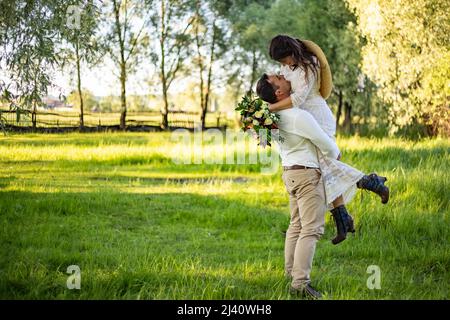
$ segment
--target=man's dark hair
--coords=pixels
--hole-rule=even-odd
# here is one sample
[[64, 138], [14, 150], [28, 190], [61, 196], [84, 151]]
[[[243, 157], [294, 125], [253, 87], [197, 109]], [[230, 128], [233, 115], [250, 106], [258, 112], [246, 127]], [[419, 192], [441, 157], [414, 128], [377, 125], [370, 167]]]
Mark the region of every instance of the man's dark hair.
[[273, 103], [277, 102], [277, 98], [275, 92], [278, 88], [278, 86], [275, 86], [268, 82], [268, 76], [265, 72], [257, 82], [256, 91], [257, 95], [263, 100], [269, 103]]

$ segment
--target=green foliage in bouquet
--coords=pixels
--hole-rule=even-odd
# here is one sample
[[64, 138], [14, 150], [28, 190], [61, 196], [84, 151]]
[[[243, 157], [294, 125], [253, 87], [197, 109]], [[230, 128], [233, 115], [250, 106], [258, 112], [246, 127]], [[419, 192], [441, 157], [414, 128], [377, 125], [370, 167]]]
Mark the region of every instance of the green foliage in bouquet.
[[277, 122], [279, 120], [279, 116], [269, 111], [268, 106], [263, 100], [256, 96], [251, 90], [244, 96], [243, 96], [241, 101], [235, 110], [240, 112], [242, 125], [243, 123], [242, 130], [246, 132], [251, 130], [255, 138], [259, 140], [259, 145], [264, 147], [267, 145], [271, 146], [272, 138], [272, 130], [278, 129]]

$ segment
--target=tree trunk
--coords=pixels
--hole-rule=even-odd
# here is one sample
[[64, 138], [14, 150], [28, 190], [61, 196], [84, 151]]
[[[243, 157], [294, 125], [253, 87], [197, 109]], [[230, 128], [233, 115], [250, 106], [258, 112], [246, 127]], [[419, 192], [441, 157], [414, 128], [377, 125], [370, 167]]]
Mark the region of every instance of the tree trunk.
[[161, 46], [161, 51], [162, 55], [161, 62], [161, 71], [162, 89], [163, 93], [164, 109], [162, 113], [162, 125], [161, 125], [164, 130], [168, 129], [168, 117], [169, 107], [168, 98], [167, 81], [165, 71], [165, 67], [164, 48], [164, 44], [162, 41]]
[[[32, 114], [32, 125], [33, 131], [35, 130], [37, 126], [36, 111], [36, 99], [37, 98], [33, 97], [33, 106], [31, 114]], [[34, 84], [34, 88], [37, 88], [37, 82], [35, 77]]]
[[353, 129], [351, 121], [351, 116], [352, 106], [347, 102], [344, 103], [345, 110], [345, 114], [344, 123], [343, 125], [346, 132], [346, 133], [350, 133], [354, 130]]
[[210, 97], [210, 93], [212, 78], [212, 67], [214, 60], [214, 53], [217, 33], [216, 32], [216, 27], [214, 22], [213, 27], [213, 35], [210, 54], [210, 61], [208, 73], [207, 83], [206, 94], [205, 93], [204, 107], [202, 111], [201, 124], [202, 122], [202, 129], [205, 129], [206, 115], [208, 108]]
[[126, 101], [126, 66], [125, 53], [124, 40], [122, 37], [122, 29], [120, 23], [120, 5], [118, 6], [116, 0], [114, 0], [115, 22], [116, 26], [116, 30], [119, 41], [120, 53], [120, 71], [121, 93], [121, 108], [120, 127], [123, 131], [126, 127], [126, 114], [127, 110]]
[[167, 80], [165, 70], [165, 31], [166, 33], [165, 26], [165, 1], [163, 0], [161, 2], [161, 36], [160, 40], [161, 56], [161, 78], [163, 95], [164, 105], [164, 109], [162, 113], [162, 125], [161, 125], [164, 130], [168, 129], [168, 114], [169, 108], [167, 91]]
[[126, 116], [127, 112], [126, 97], [126, 70], [125, 63], [121, 63], [121, 73], [120, 77], [121, 87], [121, 107], [120, 128], [123, 130], [127, 129], [126, 128]]
[[256, 79], [256, 71], [257, 67], [256, 50], [253, 50], [252, 57], [252, 68], [250, 84], [248, 92], [252, 91], [253, 89], [253, 85]]
[[36, 103], [34, 100], [33, 104], [32, 115], [32, 125], [33, 131], [35, 130], [37, 126], [36, 111]]
[[169, 110], [168, 97], [167, 90], [165, 84], [163, 84], [163, 92], [164, 108], [162, 120], [162, 127], [164, 130], [168, 129], [169, 126], [168, 121], [168, 114]]
[[[199, 9], [200, 4], [198, 1], [196, 4], [196, 12], [195, 33], [195, 37], [197, 53], [199, 73], [200, 82], [199, 93], [200, 98], [201, 122], [201, 126], [203, 130], [204, 128], [205, 106], [205, 93], [203, 73], [204, 73], [203, 57], [201, 53], [201, 47], [199, 31], [200, 18]], [[202, 35], [202, 39], [203, 37], [205, 35]]]
[[338, 107], [336, 115], [336, 129], [340, 128], [339, 127], [340, 118], [342, 114], [342, 109], [343, 95], [341, 90], [339, 90], [338, 95]]
[[82, 130], [84, 126], [84, 104], [81, 87], [81, 77], [80, 66], [80, 62], [79, 47], [78, 40], [77, 38], [76, 47], [76, 54], [77, 74], [77, 85], [79, 98], [80, 104], [80, 130]]

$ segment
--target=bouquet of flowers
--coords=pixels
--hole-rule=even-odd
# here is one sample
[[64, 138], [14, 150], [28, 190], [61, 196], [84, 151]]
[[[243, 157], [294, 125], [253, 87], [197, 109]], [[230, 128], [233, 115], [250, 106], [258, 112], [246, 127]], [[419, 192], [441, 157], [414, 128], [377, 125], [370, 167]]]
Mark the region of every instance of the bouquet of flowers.
[[272, 129], [278, 129], [277, 122], [279, 120], [279, 116], [269, 111], [267, 103], [258, 97], [254, 96], [253, 92], [249, 91], [242, 99], [235, 110], [240, 112], [241, 117], [241, 121], [243, 125], [242, 130], [245, 132], [251, 130], [254, 136], [259, 142], [258, 144], [264, 147], [267, 145], [271, 146], [272, 136]]

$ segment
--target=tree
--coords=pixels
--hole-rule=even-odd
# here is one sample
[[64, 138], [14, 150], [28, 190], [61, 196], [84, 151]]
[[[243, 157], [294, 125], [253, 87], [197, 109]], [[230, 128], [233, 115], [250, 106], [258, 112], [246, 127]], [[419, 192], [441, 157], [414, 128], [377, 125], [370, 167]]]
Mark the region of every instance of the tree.
[[[125, 130], [126, 126], [127, 102], [126, 84], [128, 76], [135, 71], [138, 64], [138, 60], [143, 54], [142, 49], [148, 45], [148, 36], [146, 29], [149, 17], [144, 15], [146, 11], [145, 3], [135, 0], [112, 0], [108, 9], [108, 13], [107, 24], [108, 32], [105, 37], [105, 45], [113, 61], [119, 70], [118, 78], [120, 82], [121, 92], [121, 105], [120, 128]], [[151, 0], [146, 3], [151, 5]]]
[[74, 21], [65, 29], [63, 29], [62, 34], [63, 38], [67, 44], [67, 48], [65, 50], [65, 58], [71, 63], [75, 64], [77, 83], [77, 88], [79, 103], [78, 102], [80, 113], [80, 129], [84, 128], [84, 101], [82, 92], [81, 73], [81, 67], [82, 61], [92, 65], [96, 62], [101, 55], [101, 51], [96, 38], [97, 21], [99, 13], [99, 9], [93, 1], [74, 0], [68, 3], [70, 5], [68, 9], [73, 15]]
[[92, 92], [85, 88], [81, 89], [81, 94], [82, 98], [80, 100], [80, 91], [77, 87], [77, 90], [72, 91], [67, 97], [67, 101], [68, 103], [73, 105], [77, 108], [81, 108], [81, 101], [83, 101], [84, 107], [88, 110], [92, 110], [98, 104]]
[[31, 112], [33, 128], [36, 128], [36, 111], [38, 106], [42, 104], [42, 99], [47, 93], [48, 88], [51, 84], [51, 73], [60, 63], [59, 51], [57, 45], [61, 39], [61, 29], [66, 28], [66, 21], [67, 3], [59, 1], [43, 0], [36, 0], [32, 1], [0, 1], [0, 47], [0, 64], [7, 74], [8, 81], [0, 81], [0, 91], [3, 99], [9, 101], [10, 109], [17, 111], [18, 118], [21, 112]]
[[[264, 61], [267, 56], [268, 46], [270, 38], [262, 36], [266, 20], [271, 18], [268, 11], [270, 2], [266, 1], [259, 1], [248, 3], [244, 1], [240, 5], [242, 6], [237, 5], [231, 10], [232, 14], [231, 20], [232, 22], [233, 34], [241, 50], [236, 51], [236, 60], [241, 66], [247, 66], [249, 77], [247, 91], [251, 91], [259, 75], [265, 67]], [[239, 73], [246, 72], [241, 68], [237, 70]]]
[[183, 68], [183, 62], [189, 55], [188, 47], [192, 39], [188, 34], [194, 20], [192, 13], [193, 2], [184, 0], [160, 0], [158, 8], [152, 9], [153, 13], [151, 19], [152, 33], [157, 35], [158, 39], [155, 39], [159, 52], [151, 52], [150, 57], [159, 70], [158, 74], [161, 85], [164, 104], [162, 112], [162, 128], [167, 130], [168, 126], [169, 99], [168, 93], [171, 86], [177, 75]]
[[213, 77], [213, 64], [224, 54], [226, 47], [226, 42], [225, 27], [227, 26], [224, 21], [221, 21], [219, 16], [211, 2], [199, 0], [195, 4], [195, 19], [193, 25], [193, 29], [196, 51], [197, 54], [193, 61], [197, 65], [200, 82], [199, 83], [200, 108], [201, 112], [201, 127], [205, 130], [205, 125], [206, 115], [211, 97], [211, 88]]
[[427, 126], [429, 134], [434, 135], [440, 132], [450, 134], [450, 113], [449, 109], [450, 91], [450, 22], [448, 18], [450, 14], [450, 7], [447, 0], [414, 0], [408, 1], [382, 0], [346, 0], [358, 18], [358, 30], [366, 41], [362, 51], [363, 58], [362, 63], [363, 71], [377, 84], [379, 97], [390, 105], [389, 112], [389, 119], [392, 133], [411, 125], [423, 124]]

